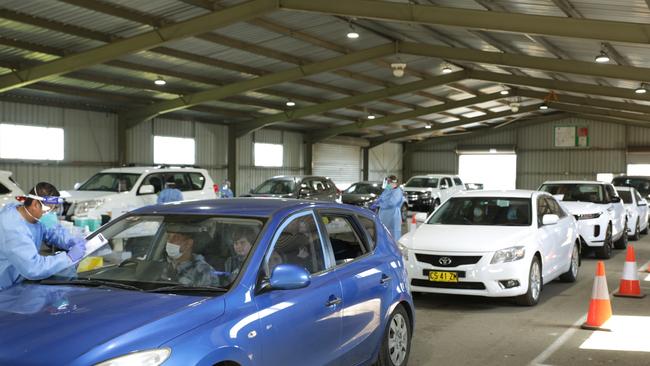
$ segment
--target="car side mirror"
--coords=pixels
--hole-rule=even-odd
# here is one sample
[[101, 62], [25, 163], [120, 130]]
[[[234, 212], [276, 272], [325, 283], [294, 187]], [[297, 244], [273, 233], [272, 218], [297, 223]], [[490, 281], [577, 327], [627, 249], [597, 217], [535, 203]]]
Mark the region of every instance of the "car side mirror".
[[288, 290], [304, 288], [310, 285], [311, 279], [309, 272], [303, 267], [291, 264], [279, 264], [273, 270], [269, 282], [269, 288], [272, 290]]
[[141, 194], [151, 194], [155, 193], [155, 189], [153, 185], [143, 185], [139, 188], [138, 193]]
[[74, 185], [74, 190], [78, 190], [81, 186], [81, 183], [80, 182], [76, 182]]
[[638, 201], [637, 205], [640, 206], [647, 206], [647, 201], [645, 199], [641, 199], [643, 200]]
[[542, 224], [545, 225], [553, 225], [558, 223], [559, 221], [559, 216], [555, 214], [547, 214], [543, 216], [542, 220]]
[[611, 198], [611, 202], [613, 203], [617, 203], [621, 202], [621, 198], [619, 197], [614, 196], [614, 197]]

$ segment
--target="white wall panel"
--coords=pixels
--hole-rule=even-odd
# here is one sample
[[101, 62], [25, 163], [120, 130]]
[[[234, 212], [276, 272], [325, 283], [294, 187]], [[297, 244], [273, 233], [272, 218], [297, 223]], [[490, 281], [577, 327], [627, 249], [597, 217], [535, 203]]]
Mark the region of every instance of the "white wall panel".
[[153, 135], [159, 136], [180, 137], [191, 138], [195, 136], [194, 127], [194, 121], [175, 120], [163, 118], [153, 118]]
[[359, 146], [318, 143], [313, 145], [313, 174], [329, 177], [336, 184], [339, 189], [345, 189], [351, 184], [361, 180], [362, 176], [362, 162], [361, 149]]
[[153, 164], [153, 139], [152, 120], [142, 122], [135, 126], [127, 130], [127, 162], [138, 165], [149, 165]]
[[381, 181], [385, 177], [391, 175], [395, 175], [401, 180], [405, 179], [402, 177], [403, 159], [403, 149], [401, 144], [393, 143], [385, 143], [369, 150], [369, 170], [368, 179], [372, 181], [375, 180]]

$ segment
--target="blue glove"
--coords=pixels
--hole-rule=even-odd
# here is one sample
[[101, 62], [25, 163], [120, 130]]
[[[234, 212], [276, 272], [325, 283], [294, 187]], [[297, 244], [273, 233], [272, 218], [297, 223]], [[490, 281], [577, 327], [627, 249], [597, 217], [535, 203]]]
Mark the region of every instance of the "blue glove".
[[85, 244], [86, 240], [84, 238], [80, 237], [72, 237], [65, 242], [65, 246], [60, 249], [69, 250], [76, 245], [83, 242], [85, 246]]
[[369, 207], [369, 209], [373, 211], [379, 208], [379, 206], [377, 202], [377, 201], [373, 202]]
[[85, 240], [82, 239], [73, 245], [67, 253], [67, 254], [71, 260], [75, 263], [82, 259], [84, 254], [85, 254], [86, 248], [86, 244]]

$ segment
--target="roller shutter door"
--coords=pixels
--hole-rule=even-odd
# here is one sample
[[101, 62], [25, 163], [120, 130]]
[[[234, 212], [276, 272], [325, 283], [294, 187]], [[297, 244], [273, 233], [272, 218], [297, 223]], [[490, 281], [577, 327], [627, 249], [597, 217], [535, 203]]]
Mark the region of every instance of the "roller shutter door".
[[320, 175], [330, 177], [339, 189], [345, 189], [350, 185], [361, 180], [362, 159], [361, 158], [361, 148], [357, 146], [326, 144], [319, 144], [313, 145], [313, 167], [312, 171], [314, 175]]

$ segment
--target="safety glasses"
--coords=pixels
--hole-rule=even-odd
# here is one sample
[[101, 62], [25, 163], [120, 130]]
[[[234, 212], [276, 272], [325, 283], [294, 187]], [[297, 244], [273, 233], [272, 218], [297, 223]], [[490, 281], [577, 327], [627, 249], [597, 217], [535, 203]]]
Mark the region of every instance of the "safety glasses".
[[28, 194], [24, 196], [24, 197], [36, 200], [40, 202], [44, 205], [60, 205], [64, 203], [64, 202], [63, 198], [56, 196], [38, 196], [30, 194]]

